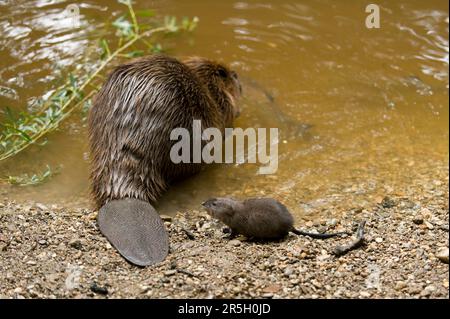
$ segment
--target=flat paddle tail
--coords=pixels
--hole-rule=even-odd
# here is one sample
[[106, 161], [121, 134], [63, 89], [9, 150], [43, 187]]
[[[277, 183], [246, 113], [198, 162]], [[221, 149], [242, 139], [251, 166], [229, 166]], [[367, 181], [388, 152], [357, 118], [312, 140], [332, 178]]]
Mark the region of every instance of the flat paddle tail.
[[149, 266], [163, 261], [167, 256], [169, 249], [169, 238], [163, 222], [159, 215], [150, 203], [135, 199], [128, 198], [124, 199], [111, 201], [104, 205], [99, 211], [97, 219], [100, 231], [126, 260], [133, 264], [140, 266]]

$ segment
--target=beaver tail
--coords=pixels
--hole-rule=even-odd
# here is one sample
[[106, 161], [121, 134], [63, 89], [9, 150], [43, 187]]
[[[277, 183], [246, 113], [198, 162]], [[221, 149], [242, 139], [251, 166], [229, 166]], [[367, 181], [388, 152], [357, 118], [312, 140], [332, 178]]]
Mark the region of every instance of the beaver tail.
[[168, 235], [163, 222], [159, 215], [150, 203], [136, 199], [130, 198], [126, 198], [118, 200], [112, 200], [100, 208], [97, 218], [98, 225], [101, 232], [126, 260], [133, 264], [144, 267], [158, 263], [164, 260], [168, 254], [169, 246], [169, 242]]

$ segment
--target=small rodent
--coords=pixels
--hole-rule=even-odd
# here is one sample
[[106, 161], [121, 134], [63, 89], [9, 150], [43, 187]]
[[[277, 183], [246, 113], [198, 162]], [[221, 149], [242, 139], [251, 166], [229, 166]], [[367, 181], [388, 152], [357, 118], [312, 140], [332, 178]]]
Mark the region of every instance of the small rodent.
[[[181, 61], [169, 56], [159, 54], [137, 59], [119, 66], [113, 70], [96, 96], [89, 115], [88, 127], [90, 150], [92, 194], [100, 215], [114, 213], [110, 206], [104, 205], [111, 201], [129, 199], [136, 200], [135, 205], [128, 200], [126, 205], [112, 205], [116, 207], [125, 207], [129, 210], [144, 210], [143, 214], [148, 214], [148, 225], [140, 229], [134, 220], [124, 221], [123, 218], [137, 219], [138, 213], [121, 214], [120, 218], [98, 218], [100, 229], [125, 258], [140, 265], [146, 265], [160, 261], [147, 254], [140, 256], [126, 256], [124, 252], [149, 251], [143, 246], [156, 244], [133, 235], [151, 228], [153, 223], [160, 225], [157, 214], [144, 208], [140, 201], [154, 204], [171, 183], [199, 172], [202, 163], [173, 163], [170, 158], [170, 151], [175, 141], [170, 140], [170, 132], [176, 128], [185, 128], [191, 133], [193, 120], [201, 120], [202, 128], [215, 127], [223, 131], [225, 127], [230, 127], [239, 113], [238, 100], [241, 94], [241, 86], [237, 74], [221, 64], [199, 57], [192, 57]], [[125, 241], [120, 237], [129, 232], [125, 245], [141, 245], [138, 247], [119, 248], [117, 243]], [[153, 227], [162, 237], [167, 236], [164, 229]], [[116, 223], [124, 225], [121, 229], [108, 223]], [[154, 242], [159, 236], [151, 236]]]
[[211, 216], [221, 221], [228, 226], [232, 230], [232, 234], [241, 234], [249, 238], [266, 239], [277, 239], [285, 237], [290, 232], [318, 239], [324, 239], [347, 234], [346, 232], [330, 233], [310, 233], [299, 230], [294, 227], [294, 221], [293, 217], [287, 208], [283, 204], [276, 200], [271, 198], [253, 198], [242, 201], [230, 198], [212, 198], [201, 204]]

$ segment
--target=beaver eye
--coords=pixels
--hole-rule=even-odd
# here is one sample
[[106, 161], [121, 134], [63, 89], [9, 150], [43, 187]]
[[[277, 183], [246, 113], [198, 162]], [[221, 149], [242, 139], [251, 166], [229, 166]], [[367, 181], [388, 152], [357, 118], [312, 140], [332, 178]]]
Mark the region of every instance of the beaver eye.
[[228, 74], [226, 70], [222, 68], [219, 68], [217, 71], [217, 73], [220, 77], [225, 78], [229, 77], [228, 76]]

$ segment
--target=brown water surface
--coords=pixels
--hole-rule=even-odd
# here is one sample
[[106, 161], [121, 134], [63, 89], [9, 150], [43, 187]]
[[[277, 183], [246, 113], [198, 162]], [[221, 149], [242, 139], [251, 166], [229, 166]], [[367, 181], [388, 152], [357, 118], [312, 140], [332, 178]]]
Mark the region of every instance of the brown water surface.
[[[276, 174], [267, 176], [257, 174], [259, 166], [255, 164], [214, 166], [186, 182], [171, 189], [160, 202], [160, 212], [168, 213], [178, 210], [197, 208], [200, 202], [211, 196], [273, 196], [283, 201], [300, 217], [313, 217], [319, 214], [322, 205], [345, 203], [350, 207], [370, 202], [409, 184], [416, 166], [422, 163], [440, 163], [448, 161], [449, 137], [449, 16], [448, 1], [379, 1], [381, 8], [381, 29], [366, 29], [365, 24], [367, 1], [260, 1], [190, 1], [158, 0], [154, 1], [137, 1], [136, 9], [153, 8], [159, 15], [196, 16], [200, 18], [198, 29], [190, 35], [174, 37], [165, 42], [169, 53], [177, 56], [198, 55], [223, 61], [238, 71], [244, 84], [243, 113], [235, 125], [242, 127], [278, 127], [280, 131], [279, 168]], [[20, 0], [0, 1], [0, 105], [22, 110], [58, 83], [58, 69], [67, 70], [90, 59], [100, 37], [113, 38], [108, 24], [124, 11], [123, 6], [111, 1], [79, 1], [81, 27], [75, 28], [64, 16], [64, 10], [70, 1]], [[44, 185], [33, 187], [0, 186], [3, 196], [21, 201], [29, 199], [49, 204], [89, 203], [86, 123], [76, 114], [57, 132], [49, 135], [47, 146], [31, 148], [0, 166], [2, 176], [43, 170], [46, 165], [61, 166], [61, 173]], [[304, 137], [294, 137], [292, 124], [279, 121], [275, 115], [276, 109], [292, 120], [313, 126]], [[268, 92], [275, 98], [271, 102], [263, 92]], [[332, 209], [324, 214], [336, 213]]]

